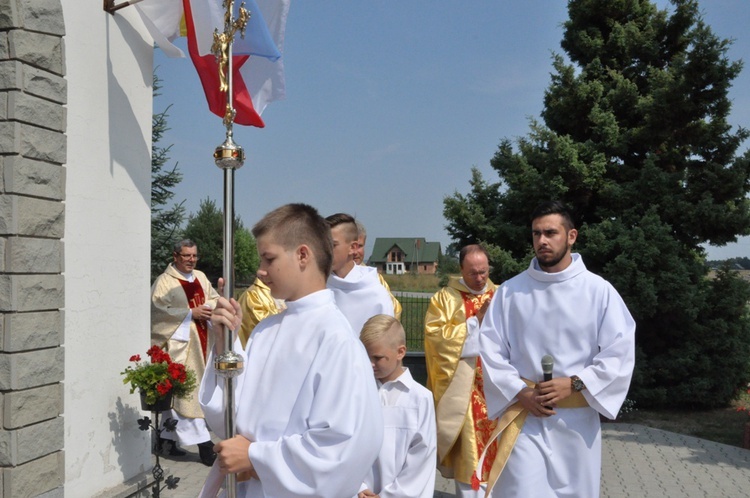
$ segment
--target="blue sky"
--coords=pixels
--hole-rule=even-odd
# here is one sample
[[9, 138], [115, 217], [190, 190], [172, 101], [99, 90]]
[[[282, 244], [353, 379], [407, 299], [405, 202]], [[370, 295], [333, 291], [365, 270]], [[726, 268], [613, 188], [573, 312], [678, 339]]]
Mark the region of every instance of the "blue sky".
[[[478, 167], [488, 181], [498, 180], [489, 163], [501, 139], [527, 135], [529, 119], [540, 116], [544, 89], [549, 85], [552, 52], [560, 53], [561, 25], [568, 17], [565, 0], [387, 1], [383, 0], [292, 0], [286, 34], [285, 59], [287, 99], [271, 103], [263, 114], [266, 128], [235, 127], [235, 141], [247, 151], [246, 164], [236, 172], [235, 210], [247, 226], [251, 226], [266, 212], [286, 202], [305, 202], [317, 207], [324, 216], [338, 212], [354, 214], [368, 229], [368, 256], [376, 237], [422, 237], [445, 245], [451, 242], [444, 228], [443, 199], [455, 192], [468, 193], [471, 166]], [[177, 200], [186, 199], [187, 212], [196, 212], [200, 201], [208, 197], [222, 205], [223, 174], [213, 163], [212, 152], [225, 139], [221, 119], [209, 112], [197, 75], [189, 59], [169, 59], [157, 48], [154, 61], [164, 86], [153, 107], [158, 112], [170, 104], [169, 127], [161, 145], [172, 144], [171, 159], [178, 162], [185, 179], [175, 190]], [[750, 61], [750, 10], [746, 0], [703, 0], [704, 17], [720, 37], [735, 39], [729, 58]], [[732, 124], [750, 127], [750, 66], [735, 81], [730, 96], [733, 101]], [[709, 259], [750, 255], [750, 237], [723, 248], [709, 248]]]

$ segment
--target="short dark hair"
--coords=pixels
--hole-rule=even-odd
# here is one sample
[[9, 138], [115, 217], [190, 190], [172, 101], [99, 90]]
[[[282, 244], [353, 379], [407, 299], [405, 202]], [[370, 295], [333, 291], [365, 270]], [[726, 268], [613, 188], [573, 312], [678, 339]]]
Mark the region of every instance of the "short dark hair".
[[354, 217], [345, 213], [336, 213], [325, 218], [326, 221], [331, 229], [340, 225], [344, 225], [344, 234], [346, 237], [347, 242], [350, 242], [358, 240], [358, 232], [357, 223]]
[[459, 253], [459, 267], [462, 268], [465, 258], [470, 254], [478, 252], [483, 253], [487, 258], [489, 263], [490, 256], [488, 252], [482, 245], [478, 244], [471, 244], [463, 247], [462, 248]]
[[333, 257], [333, 244], [329, 226], [315, 208], [306, 204], [298, 203], [284, 205], [266, 214], [252, 229], [252, 234], [256, 239], [267, 235], [271, 237], [275, 243], [280, 245], [286, 250], [293, 250], [303, 244], [308, 245], [314, 253], [318, 268], [327, 278], [331, 272]]
[[195, 247], [196, 243], [193, 241], [189, 239], [184, 239], [175, 243], [173, 247], [173, 254], [177, 254], [181, 253], [182, 248], [185, 247]]
[[559, 214], [563, 219], [563, 225], [568, 230], [574, 229], [575, 225], [573, 222], [570, 209], [563, 203], [560, 201], [555, 200], [551, 201], [546, 201], [539, 204], [532, 213], [531, 218], [531, 222], [541, 217], [553, 214]]

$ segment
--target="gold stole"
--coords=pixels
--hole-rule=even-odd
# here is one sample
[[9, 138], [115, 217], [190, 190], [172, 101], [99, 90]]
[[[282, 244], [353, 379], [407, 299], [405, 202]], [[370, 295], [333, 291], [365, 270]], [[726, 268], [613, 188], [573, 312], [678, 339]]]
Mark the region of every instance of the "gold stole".
[[438, 461], [442, 462], [454, 444], [465, 421], [470, 399], [470, 395], [473, 385], [476, 360], [461, 358], [450, 383], [436, 407], [436, 420], [442, 420], [437, 435]]
[[[441, 421], [437, 430], [438, 466], [443, 474], [453, 475], [453, 469], [447, 468], [440, 464], [453, 449], [467, 420], [467, 414], [470, 410], [472, 415], [475, 449], [477, 456], [488, 450], [491, 445], [485, 442], [491, 435], [495, 422], [488, 419], [483, 387], [483, 379], [481, 361], [477, 358], [460, 358], [450, 382], [436, 407], [436, 419]], [[491, 299], [494, 291], [490, 291], [480, 295], [459, 291], [462, 299], [466, 319], [473, 317], [484, 302]], [[483, 482], [489, 474], [490, 468], [488, 464], [486, 469], [480, 474]], [[489, 451], [491, 459], [495, 451], [494, 445]]]
[[[522, 429], [529, 411], [522, 407], [521, 402], [516, 402], [507, 409], [500, 418], [496, 427], [489, 439], [486, 447], [478, 462], [477, 469], [481, 469], [490, 444], [498, 440], [498, 450], [489, 475], [485, 497], [489, 497], [493, 487], [505, 466]], [[556, 404], [556, 408], [581, 408], [590, 406], [581, 392], [573, 392], [571, 396]], [[521, 379], [530, 387], [535, 387], [535, 383], [525, 379]]]

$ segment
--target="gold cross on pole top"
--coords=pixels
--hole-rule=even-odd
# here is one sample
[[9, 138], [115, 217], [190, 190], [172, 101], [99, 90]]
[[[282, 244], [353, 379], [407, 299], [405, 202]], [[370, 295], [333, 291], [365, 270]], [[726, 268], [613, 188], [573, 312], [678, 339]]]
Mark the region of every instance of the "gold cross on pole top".
[[224, 32], [214, 29], [211, 51], [216, 57], [220, 81], [220, 90], [227, 94], [227, 101], [225, 114], [223, 120], [225, 126], [229, 127], [233, 121], [235, 116], [235, 112], [232, 101], [233, 96], [232, 87], [231, 61], [232, 53], [232, 46], [236, 32], [240, 30], [240, 35], [244, 38], [246, 26], [251, 15], [249, 11], [245, 8], [245, 2], [242, 2], [239, 9], [239, 17], [234, 18], [233, 13], [234, 0], [224, 0], [222, 5], [225, 9], [224, 20]]

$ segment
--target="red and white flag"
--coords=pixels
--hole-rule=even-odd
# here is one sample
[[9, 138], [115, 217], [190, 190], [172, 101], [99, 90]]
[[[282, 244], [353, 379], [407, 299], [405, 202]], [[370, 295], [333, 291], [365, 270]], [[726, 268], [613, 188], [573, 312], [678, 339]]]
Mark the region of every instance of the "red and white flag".
[[[245, 0], [251, 15], [244, 39], [237, 32], [233, 49], [233, 105], [236, 111], [235, 122], [242, 125], [265, 126], [260, 115], [270, 102], [283, 99], [285, 95], [284, 68], [280, 57], [283, 51], [286, 20], [288, 15], [290, 0]], [[145, 25], [161, 49], [170, 57], [184, 57], [184, 53], [171, 42], [182, 33], [187, 36], [188, 50], [201, 80], [210, 110], [219, 116], [224, 117], [226, 96], [219, 89], [220, 81], [216, 59], [211, 50], [214, 29], [224, 30], [224, 10], [221, 0], [145, 0], [136, 5]], [[184, 31], [180, 32], [181, 20], [184, 20]]]

